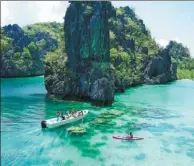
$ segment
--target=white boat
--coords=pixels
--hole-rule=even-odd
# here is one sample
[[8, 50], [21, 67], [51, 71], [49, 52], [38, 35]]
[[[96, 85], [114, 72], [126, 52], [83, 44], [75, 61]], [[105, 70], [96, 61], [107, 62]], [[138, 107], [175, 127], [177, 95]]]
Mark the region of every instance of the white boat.
[[65, 116], [65, 120], [62, 120], [62, 119], [60, 116], [59, 119], [58, 121], [57, 118], [58, 117], [50, 119], [42, 121], [41, 123], [41, 127], [44, 128], [53, 128], [57, 127], [70, 123], [77, 121], [83, 118], [87, 115], [89, 111], [87, 110], [82, 110], [83, 114], [81, 115], [79, 115], [80, 111], [76, 112], [75, 116], [73, 116], [75, 117], [71, 116], [68, 118], [66, 114]]

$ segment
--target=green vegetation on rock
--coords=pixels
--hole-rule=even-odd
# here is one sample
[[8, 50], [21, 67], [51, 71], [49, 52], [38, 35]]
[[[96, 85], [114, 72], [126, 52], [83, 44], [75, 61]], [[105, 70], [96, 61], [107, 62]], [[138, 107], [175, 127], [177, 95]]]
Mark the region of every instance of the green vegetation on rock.
[[116, 9], [116, 17], [112, 17], [109, 19], [110, 31], [110, 45], [111, 49], [110, 50], [111, 62], [114, 67], [115, 82], [116, 86], [116, 91], [124, 91], [128, 86], [135, 85], [143, 83], [143, 73], [145, 69], [145, 64], [144, 66], [146, 60], [153, 57], [153, 56], [157, 56], [158, 50], [159, 52], [159, 47], [151, 36], [149, 30], [145, 26], [142, 20], [137, 18], [136, 14], [135, 14], [134, 10], [128, 7], [121, 7]]
[[48, 33], [51, 37], [51, 38], [55, 39], [59, 41], [60, 39], [60, 35], [63, 31], [62, 32], [63, 26], [63, 24], [55, 22], [47, 22], [43, 23], [37, 23], [25, 26], [26, 27], [23, 27], [24, 32], [28, 35], [32, 37], [33, 37], [38, 33]]
[[177, 71], [177, 75], [178, 79], [194, 79], [194, 60], [191, 56], [188, 48], [184, 46], [180, 43], [178, 43], [174, 41], [170, 41], [169, 45], [167, 47], [168, 51], [169, 50], [172, 60], [177, 63], [178, 68]]
[[2, 58], [1, 77], [12, 77], [25, 76], [44, 75], [44, 57], [47, 52], [56, 50], [60, 46], [64, 44], [64, 40], [60, 39], [60, 34], [64, 32], [62, 29], [62, 24], [54, 22], [49, 23], [40, 23], [29, 25], [25, 27], [21, 28], [16, 24], [5, 26], [1, 28], [1, 43], [2, 41], [1, 50]]
[[[53, 94], [57, 97], [62, 97], [66, 94], [68, 94], [71, 90], [71, 85], [73, 84], [74, 80], [73, 74], [72, 73], [67, 67], [67, 55], [60, 51], [61, 50], [57, 50], [54, 52], [50, 52], [46, 55], [45, 60], [45, 82], [46, 82], [45, 86], [49, 93], [49, 94]], [[52, 91], [50, 90], [51, 88], [52, 90]]]

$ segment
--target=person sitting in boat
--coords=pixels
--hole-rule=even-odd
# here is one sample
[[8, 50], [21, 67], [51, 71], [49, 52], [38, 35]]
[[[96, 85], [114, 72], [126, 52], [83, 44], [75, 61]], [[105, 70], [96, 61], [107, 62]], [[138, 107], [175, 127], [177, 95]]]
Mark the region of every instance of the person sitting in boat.
[[83, 116], [83, 111], [80, 111], [78, 115], [79, 116]]
[[73, 111], [72, 114], [72, 115], [75, 119], [76, 115], [76, 111]]
[[62, 112], [61, 115], [62, 120], [65, 120], [65, 116]]
[[67, 112], [66, 114], [67, 120], [69, 117], [69, 112]]
[[81, 115], [83, 116], [83, 111], [81, 111]]
[[73, 109], [72, 114], [74, 114], [78, 111], [76, 110], [74, 110]]
[[67, 117], [70, 118], [71, 117], [71, 113], [69, 112], [67, 112]]
[[129, 138], [133, 138], [133, 135], [130, 131], [129, 136]]
[[61, 115], [60, 111], [57, 111], [56, 115], [57, 117], [57, 121], [59, 121]]

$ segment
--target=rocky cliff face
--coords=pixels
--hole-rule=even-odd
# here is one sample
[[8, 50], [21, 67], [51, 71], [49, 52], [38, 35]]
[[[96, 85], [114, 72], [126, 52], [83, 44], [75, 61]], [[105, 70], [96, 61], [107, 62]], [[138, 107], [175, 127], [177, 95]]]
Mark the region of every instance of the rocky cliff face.
[[[110, 13], [112, 9], [111, 3], [107, 2], [69, 2], [71, 3], [67, 10], [65, 17], [65, 37], [66, 49], [68, 57], [67, 67], [70, 72], [75, 76], [70, 85], [70, 87], [68, 83], [69, 88], [65, 90], [60, 97], [64, 98], [73, 97], [77, 97], [91, 100], [95, 104], [99, 104], [106, 105], [111, 104], [114, 99], [114, 78], [109, 64], [110, 60], [110, 56], [108, 18]], [[49, 93], [56, 95], [53, 91], [54, 84], [48, 86], [46, 81], [46, 87]], [[64, 87], [66, 87], [66, 83], [63, 83]], [[64, 88], [60, 90], [64, 91]]]
[[83, 69], [93, 62], [109, 62], [110, 58], [109, 47], [109, 37], [108, 18], [111, 6], [111, 4], [107, 2], [71, 2], [71, 4], [68, 8], [65, 17], [65, 31], [66, 49], [68, 56], [69, 66], [71, 70], [76, 72], [80, 70], [80, 68]]
[[177, 80], [176, 73], [177, 68], [176, 63], [172, 63], [171, 61], [171, 57], [167, 49], [163, 49], [165, 50], [160, 50], [158, 54], [160, 54], [154, 58], [150, 60], [149, 61], [146, 67], [144, 74], [144, 82], [148, 84], [162, 84], [167, 83], [171, 81]]

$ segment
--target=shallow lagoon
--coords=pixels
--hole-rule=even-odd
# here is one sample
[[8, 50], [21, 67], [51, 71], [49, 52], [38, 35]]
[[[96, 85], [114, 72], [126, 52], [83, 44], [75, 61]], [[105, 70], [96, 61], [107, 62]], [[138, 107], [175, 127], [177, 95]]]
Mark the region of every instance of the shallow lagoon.
[[[61, 101], [47, 97], [43, 77], [33, 77], [31, 78], [2, 79], [2, 93], [1, 100], [2, 104], [1, 121], [1, 125], [2, 165], [8, 166], [37, 165], [98, 166], [104, 165], [109, 166], [127, 166], [131, 165], [140, 166], [157, 166], [170, 165], [190, 166], [194, 165], [194, 81], [186, 80], [177, 81], [166, 85], [145, 85], [129, 89], [124, 93], [115, 95], [115, 101], [112, 107], [106, 107], [102, 108], [93, 106], [89, 103], [68, 101]], [[85, 119], [74, 124], [80, 126], [85, 127], [88, 133], [81, 136], [72, 135], [67, 132], [67, 128], [73, 125], [69, 125], [51, 130], [41, 130], [40, 125], [41, 120], [53, 117], [58, 109], [65, 112], [71, 109], [89, 109], [90, 113]], [[108, 110], [116, 110], [123, 111], [124, 115], [111, 119], [109, 124], [91, 125], [95, 118], [99, 117], [101, 112], [105, 112]], [[125, 135], [132, 130], [135, 136], [145, 137], [143, 141], [126, 141], [116, 140], [111, 137], [114, 135]], [[130, 128], [136, 123], [137, 128]]]

